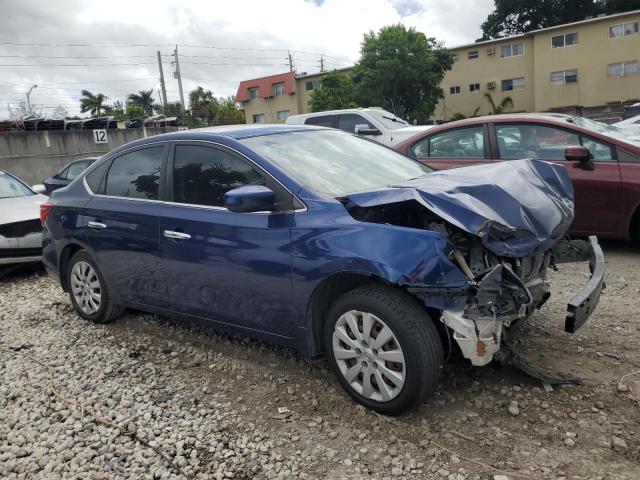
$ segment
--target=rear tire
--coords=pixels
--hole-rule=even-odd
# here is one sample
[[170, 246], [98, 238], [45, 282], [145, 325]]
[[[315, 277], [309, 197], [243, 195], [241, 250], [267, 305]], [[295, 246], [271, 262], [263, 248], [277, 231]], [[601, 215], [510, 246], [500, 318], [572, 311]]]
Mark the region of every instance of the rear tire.
[[443, 363], [443, 347], [436, 327], [425, 309], [411, 296], [394, 288], [382, 286], [368, 286], [355, 289], [343, 295], [332, 306], [324, 324], [324, 342], [329, 364], [343, 387], [356, 401], [377, 412], [387, 415], [398, 415], [422, 403], [426, 397], [434, 393], [437, 387]]
[[114, 304], [104, 278], [96, 264], [86, 250], [80, 250], [74, 254], [68, 264], [67, 273], [67, 282], [70, 298], [77, 313], [83, 318], [94, 323], [102, 324], [109, 323], [123, 315], [125, 308]]

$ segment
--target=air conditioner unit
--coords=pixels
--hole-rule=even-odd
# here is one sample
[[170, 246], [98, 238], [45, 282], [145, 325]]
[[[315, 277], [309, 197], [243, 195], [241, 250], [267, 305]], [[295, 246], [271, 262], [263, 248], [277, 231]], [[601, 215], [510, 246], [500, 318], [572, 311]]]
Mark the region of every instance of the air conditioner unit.
[[487, 48], [486, 52], [488, 56], [495, 55], [496, 51], [495, 47], [489, 47], [491, 48]]
[[495, 89], [496, 87], [496, 82], [494, 81], [490, 81], [486, 83], [487, 89]]

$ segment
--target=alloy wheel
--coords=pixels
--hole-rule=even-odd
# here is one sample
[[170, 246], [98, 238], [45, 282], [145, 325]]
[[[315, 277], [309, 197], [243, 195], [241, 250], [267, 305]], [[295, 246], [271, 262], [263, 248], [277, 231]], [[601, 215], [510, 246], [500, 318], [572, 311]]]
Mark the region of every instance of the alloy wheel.
[[101, 295], [102, 291], [99, 279], [95, 271], [89, 263], [81, 260], [74, 265], [71, 274], [71, 289], [76, 303], [81, 310], [87, 315], [94, 315], [99, 311], [101, 303]]

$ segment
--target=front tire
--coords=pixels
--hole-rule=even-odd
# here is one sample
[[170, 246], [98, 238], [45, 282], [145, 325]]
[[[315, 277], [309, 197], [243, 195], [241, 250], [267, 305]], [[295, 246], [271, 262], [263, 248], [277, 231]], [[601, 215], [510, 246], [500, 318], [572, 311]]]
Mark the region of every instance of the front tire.
[[70, 298], [77, 313], [83, 318], [94, 323], [103, 324], [113, 321], [124, 314], [125, 308], [114, 304], [105, 281], [99, 269], [87, 251], [81, 250], [74, 254], [68, 265], [67, 274], [67, 282]]
[[390, 287], [378, 286], [368, 286], [355, 289], [343, 295], [332, 305], [324, 325], [324, 340], [327, 357], [332, 369], [343, 387], [354, 399], [368, 408], [386, 415], [398, 415], [418, 405], [437, 388], [443, 361], [443, 348], [437, 329], [425, 309], [418, 304], [414, 298], [405, 293]]

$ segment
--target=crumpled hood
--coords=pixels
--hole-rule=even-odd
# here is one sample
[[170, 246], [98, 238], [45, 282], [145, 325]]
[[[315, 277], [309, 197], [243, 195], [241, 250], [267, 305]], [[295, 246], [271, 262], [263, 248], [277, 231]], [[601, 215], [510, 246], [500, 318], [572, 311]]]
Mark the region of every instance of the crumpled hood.
[[487, 249], [500, 256], [519, 257], [534, 255], [548, 250], [566, 233], [573, 220], [573, 186], [564, 166], [538, 160], [526, 159], [472, 166], [434, 172], [420, 178], [382, 190], [352, 194], [347, 198], [359, 207], [371, 207], [412, 200], [416, 201], [443, 219], [469, 233], [480, 236]]

